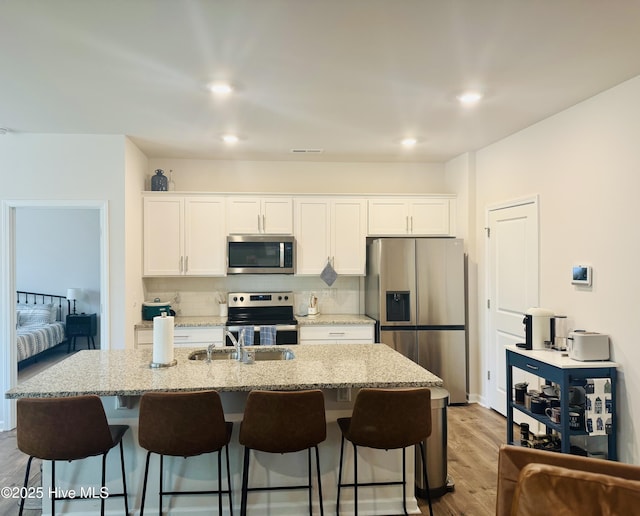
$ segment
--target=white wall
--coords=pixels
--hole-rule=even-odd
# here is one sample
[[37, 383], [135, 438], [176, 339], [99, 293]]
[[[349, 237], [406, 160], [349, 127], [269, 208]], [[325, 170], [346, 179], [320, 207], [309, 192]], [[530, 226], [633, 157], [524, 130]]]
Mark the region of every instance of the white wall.
[[482, 384], [480, 372], [486, 369], [482, 365], [483, 359], [478, 338], [478, 309], [477, 286], [478, 265], [476, 255], [475, 231], [476, 227], [475, 220], [476, 215], [475, 206], [475, 153], [466, 153], [448, 162], [445, 166], [445, 183], [449, 192], [455, 192], [457, 196], [456, 202], [457, 236], [464, 239], [466, 258], [467, 309], [468, 347], [468, 377], [469, 401], [474, 402], [479, 401]]
[[145, 187], [145, 180], [148, 168], [148, 158], [127, 138], [125, 144], [125, 163], [124, 180], [125, 202], [125, 258], [126, 262], [125, 271], [125, 299], [123, 303], [124, 311], [124, 341], [127, 347], [132, 347], [134, 342], [134, 325], [140, 321], [141, 315], [141, 304], [145, 298], [141, 279], [142, 273], [142, 214], [143, 210], [141, 193]]
[[[72, 135], [53, 135], [10, 133], [0, 138], [0, 200], [57, 200], [105, 200], [109, 202], [110, 254], [109, 258], [110, 296], [110, 331], [112, 343], [115, 348], [124, 346], [124, 316], [122, 308], [124, 300], [125, 249], [123, 236], [124, 232], [124, 140], [123, 136]], [[0, 236], [4, 242], [5, 236], [3, 232]], [[0, 289], [7, 289], [6, 285], [2, 284]]]
[[228, 161], [177, 159], [149, 159], [149, 178], [155, 169], [163, 169], [166, 176], [172, 169], [177, 191], [296, 193], [448, 193], [444, 180], [444, 165], [436, 163], [343, 163], [259, 161]]
[[[633, 421], [640, 420], [640, 378], [638, 372], [640, 357], [636, 329], [640, 308], [640, 275], [636, 273], [640, 247], [640, 231], [636, 224], [640, 217], [640, 204], [637, 199], [640, 188], [640, 153], [637, 148], [640, 131], [640, 77], [633, 79], [477, 152], [476, 159], [476, 206], [475, 233], [480, 236], [488, 205], [536, 194], [540, 195], [540, 305], [568, 315], [573, 327], [610, 334], [612, 359], [620, 363], [618, 414], [619, 418], [619, 456], [623, 462], [640, 463], [640, 434], [634, 432]], [[578, 263], [593, 265], [593, 288], [576, 287], [570, 283], [571, 266]], [[484, 239], [478, 237], [476, 255], [480, 270], [484, 270]], [[481, 317], [480, 338], [484, 354], [487, 350], [484, 322]], [[479, 300], [485, 298], [484, 276], [479, 276]]]

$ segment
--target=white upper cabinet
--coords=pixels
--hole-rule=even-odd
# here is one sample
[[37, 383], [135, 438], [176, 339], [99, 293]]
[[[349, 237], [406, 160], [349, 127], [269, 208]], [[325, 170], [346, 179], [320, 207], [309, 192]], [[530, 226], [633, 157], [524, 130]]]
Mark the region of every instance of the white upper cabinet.
[[292, 197], [275, 196], [273, 197], [229, 197], [227, 203], [227, 228], [228, 234], [293, 234], [293, 222]]
[[366, 203], [365, 199], [321, 198], [306, 197], [294, 199], [294, 224], [296, 240], [296, 275], [319, 275], [329, 260], [338, 274], [351, 275], [363, 275], [365, 271], [366, 243]]
[[143, 275], [148, 276], [178, 276], [182, 275], [203, 276], [217, 276], [226, 274], [225, 234], [225, 201], [223, 197], [204, 196], [198, 197], [187, 197], [168, 194], [161, 196], [145, 197], [143, 201], [144, 216], [143, 249]]
[[454, 236], [455, 230], [451, 214], [453, 206], [453, 200], [448, 198], [431, 197], [409, 198], [396, 197], [398, 198], [382, 198], [370, 199], [368, 203], [368, 236], [397, 236], [401, 235], [424, 236]]

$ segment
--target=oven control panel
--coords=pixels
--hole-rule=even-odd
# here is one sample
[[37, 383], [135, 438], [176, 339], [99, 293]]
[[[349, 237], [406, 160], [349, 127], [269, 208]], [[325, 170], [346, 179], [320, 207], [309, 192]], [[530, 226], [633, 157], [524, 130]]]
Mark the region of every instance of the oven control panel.
[[228, 304], [229, 308], [237, 308], [242, 307], [246, 308], [253, 307], [270, 307], [293, 306], [294, 297], [292, 292], [273, 292], [269, 293], [228, 293]]

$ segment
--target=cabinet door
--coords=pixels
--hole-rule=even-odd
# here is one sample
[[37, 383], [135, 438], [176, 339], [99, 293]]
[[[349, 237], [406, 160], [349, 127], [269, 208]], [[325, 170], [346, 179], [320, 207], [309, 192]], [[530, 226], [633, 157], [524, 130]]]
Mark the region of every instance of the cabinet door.
[[295, 200], [295, 226], [296, 248], [296, 275], [312, 274], [319, 275], [331, 254], [329, 233], [330, 229], [330, 202], [326, 199], [313, 199], [304, 198]]
[[198, 197], [185, 199], [185, 241], [184, 274], [189, 275], [222, 275], [226, 273], [225, 246], [226, 238], [225, 215], [225, 202], [223, 197]]
[[399, 199], [374, 199], [369, 201], [368, 206], [368, 234], [373, 236], [398, 235], [405, 235], [409, 233], [408, 202], [404, 199]]
[[360, 199], [340, 199], [332, 202], [331, 209], [331, 253], [333, 266], [338, 274], [359, 275], [365, 275], [366, 249], [366, 208], [365, 201]]
[[289, 235], [293, 234], [293, 216], [292, 199], [283, 197], [266, 198], [262, 200], [261, 228], [260, 232], [270, 234], [285, 234]]
[[259, 198], [252, 198], [232, 197], [227, 200], [227, 232], [230, 234], [259, 234], [259, 223], [261, 226], [261, 207]]
[[143, 274], [150, 276], [173, 276], [181, 274], [183, 263], [183, 197], [165, 197], [161, 198], [143, 198]]
[[421, 236], [446, 235], [450, 235], [450, 212], [448, 199], [424, 199], [420, 200], [411, 200], [409, 211], [410, 219], [410, 231], [412, 235]]

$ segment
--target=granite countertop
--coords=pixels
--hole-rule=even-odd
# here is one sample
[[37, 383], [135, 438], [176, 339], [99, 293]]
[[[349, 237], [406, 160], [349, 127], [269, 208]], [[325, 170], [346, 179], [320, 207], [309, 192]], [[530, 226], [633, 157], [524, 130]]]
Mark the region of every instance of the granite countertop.
[[[225, 326], [228, 317], [215, 316], [211, 315], [212, 316], [174, 316], [174, 323], [175, 327], [208, 327]], [[144, 328], [153, 329], [153, 320], [143, 320], [134, 326], [137, 329], [146, 329]]]
[[[299, 326], [314, 325], [350, 325], [375, 324], [374, 320], [364, 315], [352, 314], [319, 314], [314, 316], [306, 316], [300, 315], [296, 316]], [[208, 327], [225, 326], [227, 318], [218, 316], [176, 316], [174, 320], [175, 327]], [[135, 329], [153, 329], [153, 321], [148, 321], [144, 320], [135, 325]]]
[[250, 365], [231, 360], [191, 361], [186, 357], [196, 348], [177, 348], [174, 354], [178, 364], [174, 367], [153, 369], [149, 367], [152, 356], [152, 350], [82, 350], [20, 384], [6, 393], [5, 398], [73, 396], [83, 394], [95, 394], [101, 396], [137, 396], [149, 391], [181, 391], [214, 389], [220, 391], [249, 391], [253, 389], [282, 390], [295, 390], [315, 388], [333, 389], [342, 388], [442, 386], [442, 380], [386, 345], [378, 344], [303, 344], [288, 346], [295, 354], [294, 360], [280, 361], [257, 361]]
[[299, 326], [316, 325], [352, 325], [375, 324], [375, 320], [372, 319], [365, 315], [349, 314], [324, 314], [320, 314], [312, 316], [297, 315], [296, 318], [298, 320]]

